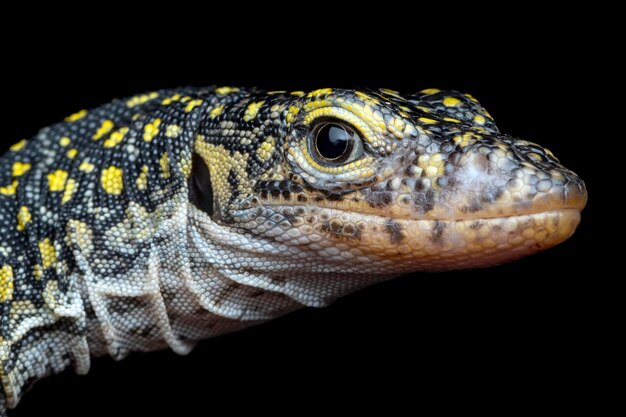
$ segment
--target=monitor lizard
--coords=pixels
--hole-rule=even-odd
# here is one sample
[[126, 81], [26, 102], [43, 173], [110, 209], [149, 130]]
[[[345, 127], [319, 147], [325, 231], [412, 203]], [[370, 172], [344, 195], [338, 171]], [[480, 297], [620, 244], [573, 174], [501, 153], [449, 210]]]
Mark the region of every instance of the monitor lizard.
[[431, 89], [408, 95], [385, 89], [373, 90], [321, 89], [308, 92], [265, 91], [231, 87], [170, 89], [143, 94], [70, 115], [63, 122], [44, 129], [32, 139], [17, 142], [0, 160], [0, 409], [15, 407], [24, 392], [36, 381], [71, 366], [80, 374], [88, 372], [91, 356], [109, 355], [120, 360], [132, 352], [168, 348], [186, 355], [198, 340], [230, 332], [275, 318], [305, 306], [320, 307], [365, 286], [414, 271], [435, 271], [492, 266], [554, 246], [574, 233], [588, 195], [583, 181], [541, 146], [500, 133], [488, 112], [469, 94]]

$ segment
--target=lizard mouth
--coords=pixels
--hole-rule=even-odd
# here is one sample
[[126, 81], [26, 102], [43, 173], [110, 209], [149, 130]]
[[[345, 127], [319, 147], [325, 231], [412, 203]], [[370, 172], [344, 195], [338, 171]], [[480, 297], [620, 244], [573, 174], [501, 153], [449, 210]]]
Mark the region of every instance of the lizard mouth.
[[307, 245], [330, 263], [344, 263], [350, 259], [356, 259], [358, 267], [369, 264], [367, 269], [379, 274], [395, 274], [416, 271], [437, 271], [486, 267], [503, 263], [550, 248], [564, 241], [574, 233], [580, 221], [580, 208], [562, 208], [546, 211], [497, 217], [458, 219], [394, 219], [380, 215], [359, 213], [329, 208], [314, 208], [303, 206], [304, 215], [292, 218], [292, 230], [288, 231], [290, 244]]

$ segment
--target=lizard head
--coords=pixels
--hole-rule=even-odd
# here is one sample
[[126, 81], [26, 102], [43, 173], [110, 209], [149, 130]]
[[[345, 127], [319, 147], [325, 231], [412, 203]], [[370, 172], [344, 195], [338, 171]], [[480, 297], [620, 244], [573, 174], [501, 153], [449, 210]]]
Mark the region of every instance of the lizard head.
[[287, 255], [328, 271], [390, 275], [419, 270], [445, 270], [487, 266], [505, 262], [551, 247], [568, 238], [576, 228], [587, 197], [584, 184], [573, 172], [563, 167], [550, 151], [538, 145], [500, 133], [489, 115], [473, 97], [455, 92], [430, 89], [406, 97], [389, 90], [364, 91], [323, 89], [308, 93], [282, 94], [251, 93], [223, 110], [220, 117], [207, 124], [200, 148], [209, 168], [214, 194], [215, 221], [263, 240], [278, 242]]

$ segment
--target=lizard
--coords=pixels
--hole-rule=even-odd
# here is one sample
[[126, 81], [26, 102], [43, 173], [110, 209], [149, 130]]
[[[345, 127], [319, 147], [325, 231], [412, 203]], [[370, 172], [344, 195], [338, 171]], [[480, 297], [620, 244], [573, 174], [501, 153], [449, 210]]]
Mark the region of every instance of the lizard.
[[552, 247], [573, 235], [588, 197], [584, 182], [542, 146], [501, 133], [484, 107], [470, 94], [432, 89], [405, 95], [389, 89], [320, 89], [312, 91], [270, 91], [232, 87], [184, 88], [149, 92], [69, 115], [64, 121], [41, 130], [33, 139], [16, 142], [0, 160], [0, 408], [14, 408], [28, 388], [40, 379], [72, 367], [79, 374], [88, 373], [91, 357], [109, 355], [118, 361], [132, 352], [168, 348], [186, 355], [198, 341], [267, 321], [304, 307], [321, 307], [360, 288], [411, 272], [477, 268], [500, 264]]

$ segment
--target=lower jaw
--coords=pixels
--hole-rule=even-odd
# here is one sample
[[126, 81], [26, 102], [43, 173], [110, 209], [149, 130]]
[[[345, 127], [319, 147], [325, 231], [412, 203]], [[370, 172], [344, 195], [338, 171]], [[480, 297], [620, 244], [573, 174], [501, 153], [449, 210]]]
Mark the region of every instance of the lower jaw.
[[296, 234], [273, 233], [273, 240], [288, 241], [291, 246], [306, 247], [311, 256], [321, 257], [329, 266], [334, 264], [339, 270], [349, 264], [352, 271], [364, 271], [377, 275], [390, 275], [418, 271], [438, 271], [486, 267], [500, 264], [550, 248], [564, 241], [573, 234], [580, 221], [580, 209], [560, 209], [530, 214], [478, 219], [430, 220], [394, 219], [387, 217], [328, 208], [314, 208], [300, 206], [304, 212], [292, 226], [298, 229]]
[[437, 271], [486, 267], [500, 264], [550, 248], [564, 241], [574, 233], [580, 221], [580, 211], [576, 209], [562, 209], [538, 213], [497, 218], [453, 220], [422, 220], [370, 221], [370, 233], [364, 233], [359, 246], [371, 256], [376, 256], [384, 264], [403, 272], [414, 271]]

